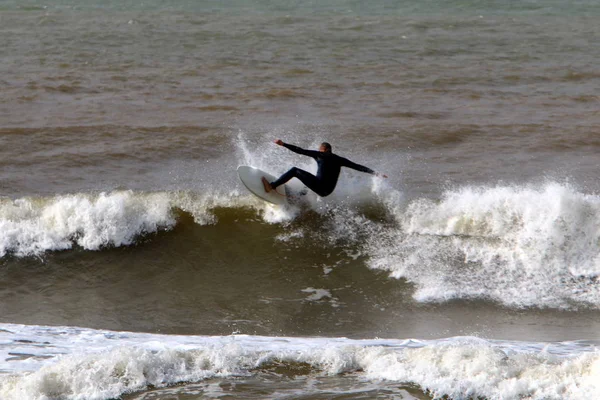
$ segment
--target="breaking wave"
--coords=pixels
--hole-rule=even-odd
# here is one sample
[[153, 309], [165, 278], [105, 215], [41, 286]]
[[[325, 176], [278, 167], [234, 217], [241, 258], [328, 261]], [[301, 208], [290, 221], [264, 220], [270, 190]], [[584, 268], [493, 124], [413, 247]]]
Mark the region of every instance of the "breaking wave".
[[[459, 337], [437, 340], [353, 340], [342, 338], [305, 338], [250, 336], [182, 336], [103, 331], [78, 328], [31, 326], [0, 324], [0, 340], [5, 351], [26, 355], [19, 360], [2, 356], [4, 375], [0, 375], [0, 396], [4, 399], [107, 399], [153, 387], [200, 381], [211, 378], [225, 379], [255, 374], [275, 364], [291, 370], [299, 363], [305, 365], [304, 372], [317, 376], [329, 376], [347, 373], [359, 374], [361, 379], [376, 382], [388, 381], [414, 384], [435, 398], [449, 397], [455, 399], [477, 398], [592, 399], [600, 389], [600, 356], [593, 344], [582, 342], [543, 343], [491, 341], [470, 337]], [[6, 374], [7, 363], [13, 373]]]
[[393, 229], [370, 244], [371, 268], [389, 270], [392, 277], [407, 279], [416, 285], [415, 300], [440, 302], [455, 299], [488, 299], [510, 306], [523, 307], [534, 306], [568, 308], [578, 305], [600, 306], [600, 196], [579, 192], [567, 185], [549, 183], [538, 187], [468, 187], [445, 193], [441, 201], [417, 199], [396, 215], [400, 229]]
[[[0, 256], [38, 256], [48, 251], [68, 250], [77, 246], [89, 250], [132, 245], [142, 237], [173, 229], [181, 220], [182, 213], [189, 214], [196, 225], [219, 224], [218, 214], [224, 210], [236, 214], [224, 222], [277, 224], [280, 228], [272, 239], [292, 246], [346, 246], [354, 256], [363, 255], [369, 268], [388, 271], [391, 277], [406, 280], [414, 285], [413, 299], [419, 302], [444, 302], [454, 299], [484, 299], [512, 307], [545, 307], [569, 309], [581, 307], [600, 308], [600, 196], [581, 192], [568, 185], [552, 182], [536, 186], [465, 187], [446, 191], [440, 200], [424, 198], [406, 201], [400, 192], [391, 190], [374, 179], [371, 187], [362, 190], [352, 203], [344, 193], [324, 199], [308, 198], [304, 204], [281, 208], [270, 206], [245, 193], [139, 192], [128, 191], [94, 194], [76, 194], [42, 198], [0, 199]], [[240, 214], [243, 210], [250, 210], [251, 216]]]

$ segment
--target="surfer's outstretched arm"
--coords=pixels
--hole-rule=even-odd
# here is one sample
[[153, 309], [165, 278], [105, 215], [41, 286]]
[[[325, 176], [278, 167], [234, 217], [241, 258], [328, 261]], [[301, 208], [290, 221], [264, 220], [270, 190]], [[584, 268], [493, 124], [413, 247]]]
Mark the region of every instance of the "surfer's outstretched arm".
[[387, 175], [379, 173], [367, 167], [353, 162], [345, 158], [341, 157], [340, 158], [342, 162], [341, 165], [361, 172], [367, 173], [385, 178], [387, 178]]
[[297, 146], [291, 144], [285, 143], [282, 140], [278, 139], [274, 141], [274, 142], [279, 145], [285, 147], [290, 150], [298, 154], [299, 154], [315, 158], [315, 157], [319, 155], [319, 152], [317, 151], [303, 149]]

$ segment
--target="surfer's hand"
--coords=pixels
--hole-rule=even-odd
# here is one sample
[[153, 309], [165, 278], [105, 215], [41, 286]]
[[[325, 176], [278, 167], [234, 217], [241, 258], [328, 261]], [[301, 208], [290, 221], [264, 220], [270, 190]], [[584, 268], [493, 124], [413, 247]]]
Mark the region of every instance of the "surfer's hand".
[[284, 142], [282, 140], [278, 139], [274, 141], [274, 143], [280, 146], [283, 146]]
[[384, 174], [380, 173], [376, 173], [376, 176], [384, 178], [388, 178], [388, 176]]

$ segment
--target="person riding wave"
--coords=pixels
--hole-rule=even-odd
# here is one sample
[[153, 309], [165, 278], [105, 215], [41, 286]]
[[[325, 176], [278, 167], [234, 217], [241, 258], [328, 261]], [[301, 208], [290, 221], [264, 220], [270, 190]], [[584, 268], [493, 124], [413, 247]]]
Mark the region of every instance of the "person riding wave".
[[303, 184], [320, 196], [325, 197], [331, 194], [335, 188], [341, 171], [341, 167], [345, 167], [385, 178], [387, 178], [386, 175], [378, 173], [367, 167], [353, 162], [332, 152], [332, 148], [330, 144], [326, 142], [322, 143], [318, 151], [303, 149], [297, 146], [285, 143], [282, 140], [278, 139], [273, 142], [296, 153], [314, 158], [318, 165], [316, 176], [304, 170], [294, 167], [285, 173], [278, 179], [272, 182], [263, 177], [262, 182], [267, 193], [295, 177], [300, 180]]

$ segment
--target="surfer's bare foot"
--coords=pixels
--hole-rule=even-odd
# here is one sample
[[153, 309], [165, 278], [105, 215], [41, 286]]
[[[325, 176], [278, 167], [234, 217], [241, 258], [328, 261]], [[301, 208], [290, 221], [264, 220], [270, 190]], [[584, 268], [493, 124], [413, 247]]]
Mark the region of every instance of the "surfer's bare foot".
[[273, 190], [273, 189], [269, 181], [264, 177], [262, 177], [261, 180], [262, 182], [266, 193], [268, 193]]

